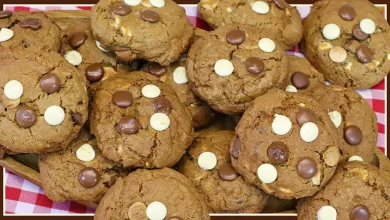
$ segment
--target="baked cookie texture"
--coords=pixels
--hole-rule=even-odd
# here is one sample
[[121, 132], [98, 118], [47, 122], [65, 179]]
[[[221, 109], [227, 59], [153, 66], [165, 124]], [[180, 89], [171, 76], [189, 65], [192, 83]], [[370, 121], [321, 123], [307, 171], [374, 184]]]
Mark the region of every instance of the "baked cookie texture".
[[98, 203], [107, 191], [115, 182], [118, 177], [124, 177], [128, 172], [121, 167], [118, 163], [115, 163], [103, 157], [100, 153], [95, 139], [85, 140], [79, 138], [74, 141], [65, 149], [57, 152], [40, 155], [39, 162], [40, 175], [42, 182], [42, 186], [47, 196], [52, 200], [58, 202], [63, 202], [67, 200], [80, 201], [86, 201]]
[[41, 153], [57, 151], [68, 146], [71, 141], [75, 138], [88, 117], [88, 98], [85, 85], [85, 80], [77, 70], [58, 54], [54, 52], [48, 52], [36, 54], [6, 50], [2, 50], [0, 54], [0, 63], [1, 67], [0, 72], [0, 95], [0, 127], [3, 127], [0, 132], [0, 144], [12, 151], [16, 153]]
[[273, 34], [266, 30], [259, 32], [256, 28], [248, 26], [238, 28], [231, 26], [225, 26], [207, 34], [202, 38], [196, 41], [190, 48], [186, 62], [186, 68], [189, 84], [193, 92], [210, 105], [215, 110], [227, 114], [241, 113], [245, 111], [256, 97], [275, 87], [281, 86], [286, 79], [287, 74], [288, 62], [284, 50], [272, 40], [276, 38]]
[[[210, 213], [259, 213], [267, 203], [268, 195], [256, 187], [245, 182], [243, 178], [232, 168], [230, 158], [230, 142], [235, 138], [234, 131], [222, 130], [212, 130], [208, 129], [202, 131], [197, 134], [191, 147], [181, 161], [179, 171], [191, 180], [206, 199]], [[210, 152], [216, 156], [216, 160], [215, 167], [209, 170], [204, 170], [203, 160], [200, 155], [206, 152]]]
[[340, 161], [346, 161], [356, 159], [362, 160], [368, 163], [372, 162], [375, 156], [375, 151], [377, 142], [378, 134], [377, 118], [375, 113], [371, 107], [364, 98], [353, 89], [344, 88], [336, 85], [331, 85], [327, 86], [319, 87], [312, 91], [312, 97], [319, 102], [322, 107], [327, 111], [329, 116], [337, 130], [337, 135], [341, 156]]
[[244, 25], [256, 26], [257, 30], [262, 29], [268, 29], [273, 35], [278, 36], [275, 40], [277, 40], [283, 50], [287, 50], [298, 44], [302, 37], [303, 28], [301, 18], [297, 9], [288, 4], [283, 0], [265, 1], [256, 1], [252, 0], [248, 1], [244, 0], [201, 0], [198, 6], [200, 13], [205, 21], [215, 28], [218, 28], [227, 25], [235, 25], [239, 26]]
[[[9, 49], [13, 51], [17, 50], [33, 52], [50, 51], [58, 52], [60, 48], [60, 29], [42, 12], [12, 12], [10, 16], [4, 18], [0, 18], [0, 28], [3, 29], [5, 28], [10, 30], [7, 31], [3, 30], [2, 37], [0, 44], [0, 50]], [[11, 30], [12, 32], [11, 38], [7, 40], [3, 39], [8, 31]]]
[[377, 8], [367, 0], [323, 0], [315, 3], [310, 14], [304, 21], [304, 36], [301, 44], [301, 48], [307, 58], [320, 72], [324, 74], [325, 79], [331, 82], [345, 87], [364, 88], [370, 88], [378, 83], [387, 75], [390, 70], [390, 29], [389, 25]]
[[172, 89], [160, 81], [155, 77], [143, 72], [133, 72], [126, 74], [121, 74], [103, 81], [101, 85], [96, 92], [92, 107], [93, 108], [90, 120], [91, 124], [91, 132], [96, 136], [99, 148], [104, 156], [116, 162], [120, 162], [126, 167], [134, 167], [159, 168], [172, 166], [176, 164], [192, 141], [193, 137], [193, 130], [190, 113], [182, 104]]
[[174, 90], [180, 101], [184, 106], [188, 108], [191, 114], [192, 118], [192, 123], [195, 129], [199, 129], [206, 126], [210, 124], [215, 114], [213, 110], [204, 102], [197, 97], [191, 90], [188, 82], [187, 73], [185, 66], [185, 55], [179, 60], [166, 67], [162, 66], [157, 63], [147, 63], [141, 70], [159, 78], [163, 82], [169, 86]]
[[[95, 214], [94, 220], [119, 219], [134, 219], [145, 220], [149, 217], [147, 213], [153, 214], [160, 219], [182, 219], [205, 220], [210, 219], [206, 203], [204, 199], [191, 182], [183, 175], [169, 168], [165, 168], [158, 170], [144, 170], [140, 169], [130, 174], [125, 178], [118, 179], [116, 183], [106, 194], [103, 198]], [[159, 202], [158, 208], [151, 203]], [[163, 212], [165, 206], [165, 216]]]
[[231, 146], [231, 156], [233, 167], [244, 177], [246, 181], [261, 188], [267, 193], [283, 199], [301, 198], [311, 196], [323, 188], [335, 171], [340, 157], [335, 128], [325, 110], [315, 101], [309, 97], [298, 93], [287, 93], [277, 90], [272, 90], [256, 99], [254, 103], [244, 114], [236, 128], [236, 137]]
[[307, 220], [311, 219], [315, 220], [320, 219], [390, 219], [390, 204], [389, 200], [390, 194], [390, 185], [388, 184], [390, 180], [390, 176], [380, 172], [377, 168], [367, 163], [354, 161], [346, 164], [338, 169], [336, 173], [327, 186], [321, 191], [314, 196], [299, 201], [297, 206], [298, 214], [298, 219], [302, 219]]
[[122, 0], [101, 0], [93, 7], [91, 17], [91, 25], [95, 38], [102, 44], [105, 49], [116, 51], [118, 58], [124, 61], [131, 61], [137, 59], [144, 59], [150, 61], [157, 62], [165, 66], [177, 60], [184, 51], [186, 51], [193, 37], [194, 29], [187, 17], [184, 9], [171, 0], [165, 0], [163, 5], [154, 6], [149, 0], [143, 1], [134, 6], [127, 5]]

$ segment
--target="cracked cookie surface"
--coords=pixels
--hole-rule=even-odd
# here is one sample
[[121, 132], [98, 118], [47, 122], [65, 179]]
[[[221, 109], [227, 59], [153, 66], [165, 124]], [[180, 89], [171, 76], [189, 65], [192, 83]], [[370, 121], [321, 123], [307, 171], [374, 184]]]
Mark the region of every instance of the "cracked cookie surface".
[[[88, 118], [88, 98], [85, 85], [85, 80], [81, 76], [77, 69], [71, 65], [57, 53], [53, 52], [48, 52], [35, 54], [18, 51], [3, 50], [0, 54], [0, 63], [2, 67], [0, 70], [1, 79], [0, 77], [0, 127], [2, 127], [0, 134], [0, 144], [6, 147], [10, 150], [16, 153], [40, 153], [56, 151], [66, 147], [77, 135], [82, 126]], [[17, 91], [21, 97], [14, 97]], [[18, 82], [16, 86], [10, 82]]]
[[[298, 219], [306, 220], [329, 219], [358, 219], [367, 219], [384, 220], [390, 218], [390, 185], [389, 187], [390, 176], [380, 172], [377, 168], [369, 164], [357, 161], [348, 163], [341, 167], [339, 167], [334, 176], [329, 182], [327, 186], [321, 191], [314, 196], [300, 200], [297, 207], [298, 213]], [[329, 211], [327, 213], [319, 211], [321, 209]], [[328, 218], [325, 218], [326, 214], [328, 214]]]
[[[93, 103], [93, 107], [91, 119], [91, 131], [96, 136], [99, 147], [102, 151], [102, 154], [111, 160], [122, 163], [126, 167], [134, 167], [157, 168], [172, 166], [178, 162], [193, 139], [193, 130], [190, 113], [180, 102], [173, 90], [155, 77], [143, 72], [132, 72], [127, 74], [121, 74], [103, 81], [101, 85], [97, 90]], [[115, 104], [113, 99], [115, 94], [120, 95], [120, 92], [126, 95], [124, 99], [119, 98]], [[150, 92], [154, 95], [155, 90], [159, 91], [156, 96], [151, 96]], [[161, 126], [166, 126], [160, 130]]]
[[[236, 173], [233, 169], [226, 169], [231, 166], [230, 155], [230, 144], [234, 137], [234, 131], [214, 130], [210, 129], [199, 132], [195, 138], [193, 144], [181, 161], [179, 171], [189, 178], [195, 185], [199, 191], [203, 194], [207, 201], [210, 213], [259, 213], [267, 203], [268, 195], [256, 187], [245, 182], [243, 178]], [[217, 165], [211, 170], [204, 170], [199, 166], [198, 161], [199, 156], [205, 152], [212, 152], [217, 157]]]
[[[157, 62], [163, 65], [168, 65], [177, 60], [180, 56], [188, 47], [193, 37], [194, 29], [187, 17], [184, 9], [171, 0], [164, 0], [164, 5], [161, 7], [155, 7], [147, 0], [140, 1], [140, 3], [134, 6], [126, 5], [122, 0], [102, 0], [93, 7], [91, 17], [91, 24], [94, 35], [98, 41], [100, 41], [105, 48], [117, 52], [118, 58], [124, 61], [131, 61], [137, 59], [144, 59], [150, 61]], [[118, 15], [113, 12], [113, 6], [119, 3], [125, 8], [131, 10], [126, 14]], [[144, 20], [142, 15], [146, 10], [150, 13], [157, 15], [153, 20], [147, 22], [148, 17]]]
[[319, 104], [309, 97], [299, 93], [287, 93], [274, 89], [256, 99], [253, 104], [244, 114], [236, 128], [236, 137], [231, 146], [232, 163], [238, 173], [242, 175], [246, 181], [261, 188], [267, 193], [282, 199], [301, 198], [314, 195], [327, 183], [334, 173], [340, 157], [335, 128], [326, 111], [321, 108]]
[[[127, 175], [126, 171], [119, 165], [103, 157], [99, 151], [95, 139], [85, 140], [78, 138], [72, 142], [68, 148], [57, 152], [40, 155], [39, 163], [40, 175], [42, 182], [42, 186], [46, 194], [52, 201], [63, 202], [67, 200], [80, 201], [86, 201], [98, 203], [107, 191], [115, 182], [118, 177]], [[93, 186], [84, 187], [80, 182], [79, 178], [81, 171], [85, 168], [93, 168], [96, 172], [97, 183]], [[88, 150], [92, 150], [94, 156], [91, 161], [81, 161], [78, 157], [81, 148], [88, 145], [91, 146]]]
[[[51, 51], [58, 52], [60, 48], [60, 31], [59, 27], [52, 22], [43, 12], [13, 12], [11, 16], [7, 18], [0, 19], [0, 28], [7, 28], [12, 30], [13, 34], [12, 38], [6, 41], [0, 43], [0, 49], [9, 49], [13, 51], [17, 50], [38, 52], [43, 51]], [[37, 19], [40, 24], [40, 28], [36, 30], [29, 28], [22, 28], [20, 24], [26, 19]]]
[[[233, 114], [245, 111], [256, 97], [264, 93], [270, 89], [282, 85], [286, 79], [287, 73], [287, 59], [285, 55], [285, 51], [271, 40], [276, 37], [266, 30], [259, 32], [254, 27], [240, 27], [238, 32], [242, 34], [229, 37], [228, 34], [233, 31], [237, 31], [237, 27], [223, 27], [209, 33], [194, 43], [190, 48], [186, 62], [186, 67], [189, 84], [193, 92], [210, 105], [214, 110], [228, 114]], [[233, 69], [230, 69], [230, 75], [221, 76], [217, 74], [215, 69], [219, 60], [230, 63]], [[269, 39], [262, 46], [266, 47], [271, 47], [272, 52], [265, 52], [259, 48], [259, 41], [265, 38]], [[248, 63], [250, 68], [254, 68], [256, 73], [249, 72], [246, 65], [249, 58], [255, 58], [256, 63]], [[232, 38], [239, 37], [240, 42], [234, 44], [227, 42], [227, 38]], [[227, 65], [221, 65], [224, 71]]]
[[[309, 15], [304, 19], [304, 36], [300, 46], [307, 58], [320, 72], [324, 74], [325, 79], [335, 84], [346, 87], [363, 88], [370, 88], [378, 83], [387, 75], [390, 70], [390, 29], [389, 25], [377, 8], [372, 3], [367, 0], [323, 0], [315, 3]], [[364, 19], [369, 19], [374, 22], [367, 25], [365, 22], [361, 23]], [[369, 29], [364, 32], [361, 28], [363, 24], [363, 29]], [[371, 28], [375, 31], [371, 33]]]
[[134, 219], [147, 220], [146, 207], [157, 200], [165, 206], [166, 210], [165, 215], [158, 219], [175, 219], [174, 216], [178, 219], [206, 220], [210, 219], [206, 203], [204, 199], [191, 182], [183, 175], [169, 168], [165, 168], [157, 170], [144, 170], [140, 169], [130, 174], [125, 178], [118, 179], [116, 183], [106, 194], [103, 198], [96, 212], [94, 220], [105, 220]]
[[[202, 0], [199, 4], [199, 9], [202, 16], [212, 27], [217, 28], [227, 25], [251, 25], [261, 29], [265, 28], [278, 37], [276, 40], [281, 44], [283, 50], [287, 50], [299, 43], [302, 37], [302, 33], [303, 31], [301, 18], [298, 11], [295, 7], [292, 7], [283, 1], [277, 1], [280, 2], [284, 2], [284, 8], [279, 8], [274, 2], [276, 1], [234, 0]], [[255, 2], [261, 2], [262, 8], [266, 10], [260, 13], [255, 12], [252, 8]]]

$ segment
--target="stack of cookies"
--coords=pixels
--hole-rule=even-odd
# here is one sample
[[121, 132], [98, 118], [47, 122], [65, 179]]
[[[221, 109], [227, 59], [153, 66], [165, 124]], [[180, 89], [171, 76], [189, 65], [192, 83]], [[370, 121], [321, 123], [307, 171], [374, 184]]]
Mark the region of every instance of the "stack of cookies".
[[[354, 89], [370, 88], [381, 81], [390, 70], [390, 27], [375, 6], [367, 0], [321, 0], [315, 3], [309, 16], [302, 22], [298, 11], [283, 0], [254, 1], [234, 0], [201, 0], [199, 10], [205, 21], [215, 29], [211, 32], [195, 29], [188, 20], [184, 9], [171, 0], [101, 0], [93, 7], [90, 19], [51, 19], [42, 12], [0, 12], [0, 128], [0, 147], [8, 154], [34, 153], [40, 155], [39, 166], [43, 188], [50, 199], [60, 202], [69, 200], [99, 203], [94, 219], [177, 220], [181, 219], [208, 220], [210, 213], [238, 213], [283, 212], [297, 208], [299, 219], [327, 220], [346, 219], [390, 219], [390, 162], [376, 147], [378, 132], [376, 115], [370, 106]], [[289, 55], [285, 51], [299, 43], [307, 59]]]

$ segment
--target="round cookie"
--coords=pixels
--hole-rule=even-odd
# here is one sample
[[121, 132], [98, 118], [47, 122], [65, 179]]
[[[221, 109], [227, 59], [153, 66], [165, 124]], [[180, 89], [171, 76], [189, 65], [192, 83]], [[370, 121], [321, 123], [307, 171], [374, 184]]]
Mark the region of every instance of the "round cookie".
[[[192, 146], [182, 160], [180, 166], [179, 171], [191, 180], [199, 191], [203, 194], [207, 201], [210, 213], [259, 213], [267, 203], [268, 195], [256, 187], [245, 182], [243, 178], [237, 173], [231, 165], [230, 158], [230, 143], [234, 136], [234, 132], [225, 130], [204, 130], [197, 135]], [[206, 154], [212, 155], [217, 160], [207, 160]], [[212, 169], [207, 169], [209, 164], [213, 167]]]
[[105, 195], [97, 208], [94, 219], [100, 220], [113, 219], [111, 220], [130, 219], [144, 220], [151, 219], [172, 219], [210, 220], [206, 203], [204, 199], [191, 182], [183, 175], [169, 168], [164, 168], [157, 170], [144, 170], [140, 169], [130, 174], [125, 178], [118, 179], [113, 187]]
[[378, 83], [387, 75], [390, 70], [390, 27], [384, 17], [374, 5], [367, 0], [330, 0], [326, 1], [322, 0], [315, 3], [311, 12], [308, 17], [304, 20], [304, 35], [302, 43], [302, 50], [305, 54], [307, 58], [320, 72], [324, 74], [325, 79], [335, 84], [346, 87], [363, 88], [370, 88]]
[[390, 175], [390, 161], [389, 157], [388, 157], [378, 148], [376, 148], [375, 151], [376, 156], [373, 162], [371, 163], [380, 169], [380, 170], [384, 172], [388, 172]]
[[52, 153], [40, 155], [39, 163], [40, 177], [45, 194], [52, 200], [58, 202], [63, 202], [67, 200], [80, 201], [85, 201], [98, 203], [106, 192], [115, 182], [118, 177], [126, 175], [126, 171], [117, 164], [109, 160], [104, 158], [98, 150], [96, 140], [92, 139], [90, 140], [76, 139], [66, 149]]
[[212, 27], [217, 28], [227, 25], [235, 25], [239, 26], [244, 25], [250, 25], [254, 26], [258, 29], [268, 29], [275, 36], [279, 36], [276, 39], [283, 49], [287, 50], [299, 43], [302, 37], [303, 28], [301, 18], [298, 11], [295, 7], [292, 7], [283, 0], [264, 1], [262, 0], [257, 1], [253, 0], [249, 1], [243, 0], [201, 0], [199, 4], [199, 9], [202, 16]]
[[326, 111], [310, 97], [296, 93], [287, 93], [277, 90], [272, 90], [256, 99], [254, 103], [244, 114], [236, 128], [236, 137], [231, 146], [232, 163], [238, 173], [242, 175], [246, 181], [261, 188], [267, 193], [283, 199], [301, 198], [314, 195], [327, 183], [332, 176], [339, 161], [339, 151], [335, 128]]
[[287, 74], [288, 62], [284, 51], [273, 40], [274, 36], [266, 30], [259, 32], [255, 27], [240, 27], [240, 29], [225, 26], [209, 33], [205, 36], [197, 41], [191, 46], [186, 62], [187, 77], [192, 91], [209, 104], [214, 110], [227, 114], [231, 114], [243, 112], [247, 109], [255, 98], [272, 88], [281, 86], [286, 79]]
[[213, 119], [215, 114], [211, 108], [204, 102], [199, 99], [191, 90], [188, 83], [187, 75], [185, 65], [185, 56], [181, 60], [177, 61], [166, 67], [161, 66], [157, 63], [149, 63], [144, 66], [142, 70], [152, 75], [159, 77], [160, 80], [172, 88], [176, 93], [180, 101], [184, 106], [188, 108], [191, 114], [192, 118], [192, 122], [195, 129], [199, 129], [208, 125]]
[[325, 82], [322, 74], [317, 71], [310, 63], [309, 61], [304, 58], [302, 58], [292, 55], [288, 55], [289, 66], [288, 71], [288, 76], [286, 82], [282, 88], [287, 92], [301, 92], [305, 94], [310, 94], [310, 91], [316, 88], [321, 86], [325, 86]]
[[0, 11], [2, 15], [0, 19], [0, 49], [11, 49], [12, 51], [19, 50], [27, 50], [31, 52], [52, 51], [58, 52], [60, 48], [60, 29], [42, 12], [20, 12]]
[[134, 72], [126, 74], [121, 74], [103, 81], [96, 93], [92, 108], [91, 125], [91, 131], [96, 136], [99, 148], [101, 149], [103, 155], [116, 162], [120, 162], [126, 167], [134, 167], [157, 168], [167, 167], [175, 165], [181, 158], [192, 141], [193, 137], [193, 130], [191, 122], [191, 117], [187, 108], [182, 105], [173, 90], [155, 77], [143, 72]]
[[16, 153], [41, 153], [57, 151], [68, 146], [71, 141], [75, 138], [88, 117], [88, 98], [85, 85], [85, 81], [76, 68], [71, 65], [57, 53], [53, 52], [46, 52], [38, 54], [4, 50], [0, 54], [0, 76], [0, 101], [5, 108], [0, 108], [0, 127], [2, 128], [0, 134], [0, 144], [6, 147], [10, 150]]
[[312, 220], [325, 219], [329, 220], [344, 219], [351, 219], [355, 220], [362, 219], [390, 219], [390, 204], [389, 200], [390, 194], [389, 175], [385, 175], [375, 167], [369, 164], [355, 161], [345, 164], [345, 166], [339, 168], [334, 176], [324, 188], [324, 189], [312, 197], [304, 199], [298, 202], [297, 211], [298, 209], [298, 219]]
[[132, 1], [128, 0], [124, 2], [120, 0], [101, 0], [93, 7], [91, 17], [91, 24], [94, 35], [98, 41], [102, 44], [105, 49], [116, 51], [118, 58], [124, 61], [131, 61], [137, 59], [144, 59], [150, 61], [157, 62], [165, 66], [177, 60], [180, 56], [188, 47], [193, 37], [194, 29], [187, 17], [184, 9], [171, 0], [158, 0]]
[[370, 163], [374, 160], [378, 134], [377, 118], [374, 111], [364, 98], [358, 94], [355, 90], [333, 85], [317, 87], [316, 89], [312, 90], [312, 97], [318, 101], [325, 110], [327, 110], [329, 116], [337, 130], [337, 134], [341, 155], [341, 161], [346, 161], [356, 159]]

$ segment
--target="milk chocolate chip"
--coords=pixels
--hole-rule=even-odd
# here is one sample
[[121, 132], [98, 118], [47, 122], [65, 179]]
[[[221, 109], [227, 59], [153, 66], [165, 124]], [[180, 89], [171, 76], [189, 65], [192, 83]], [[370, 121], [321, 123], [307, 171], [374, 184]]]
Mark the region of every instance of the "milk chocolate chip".
[[29, 128], [35, 123], [36, 119], [36, 115], [33, 109], [30, 108], [25, 106], [21, 106], [16, 112], [16, 121], [19, 126], [23, 128]]
[[0, 19], [8, 18], [12, 16], [12, 11], [6, 10], [2, 11], [0, 11]]
[[273, 1], [276, 5], [277, 7], [283, 10], [285, 10], [286, 6], [286, 4], [285, 0], [273, 0]]
[[227, 181], [231, 181], [237, 178], [238, 177], [238, 173], [235, 170], [231, 165], [230, 163], [225, 163], [220, 167], [218, 171], [219, 177], [223, 180]]
[[231, 148], [231, 153], [232, 157], [237, 158], [239, 157], [239, 152], [241, 143], [239, 138], [236, 138], [234, 141], [234, 142]]
[[29, 28], [35, 31], [41, 28], [41, 23], [39, 19], [35, 18], [27, 18], [25, 19], [21, 21], [20, 21], [19, 25], [20, 27], [25, 29]]
[[360, 128], [354, 125], [353, 125], [346, 127], [344, 130], [344, 138], [347, 143], [351, 145], [357, 145], [361, 143], [363, 136], [361, 131]]
[[119, 133], [129, 134], [134, 134], [138, 132], [140, 128], [140, 124], [138, 120], [134, 116], [128, 115], [130, 116], [124, 116], [117, 125], [117, 129]]
[[367, 39], [370, 35], [363, 32], [361, 28], [360, 29], [360, 24], [356, 24], [353, 28], [352, 32], [354, 37], [358, 40], [361, 41], [363, 41]]
[[171, 112], [172, 108], [172, 106], [169, 100], [163, 97], [157, 97], [159, 98], [155, 98], [152, 103], [154, 111], [158, 113], [163, 113], [167, 115]]
[[150, 63], [148, 66], [148, 72], [152, 75], [159, 77], [163, 75], [167, 72], [167, 68], [157, 63]]
[[347, 4], [343, 6], [342, 6], [339, 11], [339, 13], [340, 17], [344, 19], [345, 20], [349, 21], [353, 20], [356, 16], [356, 12], [354, 8], [351, 5]]
[[160, 19], [160, 17], [158, 13], [154, 11], [150, 10], [145, 10], [141, 12], [140, 15], [143, 20], [151, 23], [155, 23], [159, 21]]
[[374, 52], [368, 47], [364, 45], [362, 45], [358, 48], [357, 48], [356, 52], [358, 59], [361, 63], [368, 63], [372, 61], [374, 57]]
[[310, 122], [316, 123], [317, 119], [316, 115], [315, 114], [311, 109], [305, 108], [300, 108], [300, 109], [296, 117], [297, 121], [300, 126], [303, 126], [305, 123]]
[[95, 186], [97, 184], [98, 180], [98, 174], [96, 170], [94, 168], [86, 167], [79, 173], [79, 182], [83, 187], [87, 188], [91, 188]]
[[48, 73], [50, 74], [46, 74], [40, 78], [40, 86], [43, 91], [49, 94], [55, 93], [56, 92], [60, 90], [61, 86], [61, 82], [59, 78], [54, 74], [52, 73]]
[[350, 215], [350, 219], [353, 220], [369, 220], [370, 214], [370, 213], [367, 207], [363, 205], [359, 205], [355, 207], [354, 207], [351, 212]]
[[94, 63], [87, 67], [85, 71], [86, 78], [91, 82], [96, 82], [101, 80], [104, 76], [104, 69], [102, 65], [98, 63]]
[[112, 8], [112, 12], [117, 15], [123, 16], [129, 14], [131, 11], [131, 7], [128, 5], [124, 3], [116, 3]]
[[246, 38], [245, 32], [241, 30], [235, 29], [237, 30], [233, 30], [227, 33], [226, 37], [226, 41], [231, 44], [236, 45], [238, 45], [244, 42]]
[[317, 169], [317, 164], [313, 159], [308, 157], [303, 157], [305, 158], [300, 159], [297, 165], [297, 171], [299, 175], [300, 176], [304, 178], [309, 179], [314, 176], [316, 175], [318, 168]]
[[73, 48], [77, 48], [84, 44], [85, 40], [86, 42], [87, 36], [85, 33], [86, 32], [76, 32], [71, 35], [73, 36], [70, 36], [68, 40], [68, 44]]
[[257, 74], [261, 73], [264, 69], [265, 67], [264, 62], [259, 58], [255, 57], [251, 57], [246, 60], [245, 64], [247, 71], [253, 74]]
[[298, 71], [299, 72], [295, 72], [291, 77], [291, 81], [295, 88], [296, 87], [298, 89], [306, 89], [309, 85], [310, 84], [309, 79], [307, 75], [303, 73]]
[[274, 142], [268, 147], [267, 151], [267, 155], [272, 164], [280, 164], [284, 163], [288, 160], [289, 156], [289, 150], [287, 146], [284, 143], [280, 142]]
[[112, 100], [114, 104], [121, 108], [126, 108], [130, 106], [133, 102], [133, 98], [132, 94], [128, 91], [118, 91], [113, 94]]

